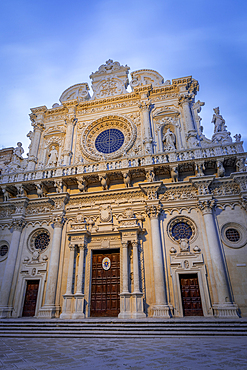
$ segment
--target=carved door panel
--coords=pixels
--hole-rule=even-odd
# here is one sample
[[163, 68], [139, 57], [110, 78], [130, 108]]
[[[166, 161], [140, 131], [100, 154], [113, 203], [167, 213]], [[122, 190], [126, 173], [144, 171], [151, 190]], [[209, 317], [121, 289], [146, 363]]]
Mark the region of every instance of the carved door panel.
[[190, 274], [182, 275], [181, 273], [180, 278], [180, 282], [182, 299], [183, 309], [184, 316], [203, 316], [200, 293], [197, 274]]
[[[91, 299], [90, 316], [94, 317], [105, 316], [111, 317], [118, 316], [120, 309], [120, 299], [119, 295], [120, 291], [120, 255], [119, 250], [105, 251], [99, 250], [101, 251], [93, 251], [92, 272]], [[105, 257], [109, 258], [110, 262], [110, 268], [107, 270], [102, 267], [102, 262]]]
[[31, 316], [35, 316], [35, 311], [37, 298], [39, 285], [39, 280], [29, 280], [31, 281], [27, 281], [27, 284], [25, 298], [24, 303], [22, 316], [25, 317]]

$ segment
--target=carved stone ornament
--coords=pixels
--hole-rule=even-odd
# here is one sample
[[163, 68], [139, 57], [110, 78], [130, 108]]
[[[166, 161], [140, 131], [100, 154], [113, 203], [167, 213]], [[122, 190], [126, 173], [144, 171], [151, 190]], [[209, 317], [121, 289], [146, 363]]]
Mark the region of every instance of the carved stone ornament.
[[142, 69], [132, 72], [131, 75], [132, 79], [130, 83], [131, 87], [134, 88], [138, 86], [149, 85], [147, 84], [152, 84], [152, 86], [159, 86], [163, 84], [164, 82], [164, 80], [162, 76], [157, 72], [153, 70], [147, 69]]
[[212, 200], [199, 200], [198, 204], [198, 208], [201, 210], [203, 215], [205, 214], [212, 213], [216, 202], [215, 199], [210, 199]]
[[[93, 160], [97, 160], [101, 159], [106, 160], [111, 160], [119, 157], [126, 154], [136, 141], [137, 133], [136, 127], [133, 122], [126, 118], [121, 116], [110, 115], [98, 119], [87, 126], [82, 133], [81, 138], [81, 149], [84, 155], [85, 156]], [[97, 150], [95, 143], [100, 134], [107, 133], [111, 128], [121, 135], [122, 142], [120, 147], [116, 146], [116, 150], [113, 148], [109, 148], [109, 151], [99, 151], [99, 145]]]
[[145, 207], [146, 213], [150, 218], [157, 218], [159, 215], [161, 211], [162, 210], [161, 205], [157, 204], [158, 205], [148, 205]]
[[88, 91], [89, 91], [89, 87], [87, 83], [79, 83], [81, 84], [77, 84], [70, 87], [63, 92], [59, 100], [62, 104], [65, 101], [71, 100], [75, 100], [75, 98], [78, 102], [82, 101], [85, 101], [90, 99], [90, 95]]
[[90, 77], [92, 80], [92, 88], [94, 93], [92, 99], [106, 98], [106, 97], [118, 95], [125, 93], [128, 93], [126, 89], [128, 85], [128, 76], [129, 66], [121, 66], [119, 62], [115, 62], [109, 59], [106, 63], [100, 66], [98, 70], [90, 75]]
[[100, 208], [100, 221], [103, 222], [110, 222], [112, 219], [112, 213], [110, 205], [102, 205]]

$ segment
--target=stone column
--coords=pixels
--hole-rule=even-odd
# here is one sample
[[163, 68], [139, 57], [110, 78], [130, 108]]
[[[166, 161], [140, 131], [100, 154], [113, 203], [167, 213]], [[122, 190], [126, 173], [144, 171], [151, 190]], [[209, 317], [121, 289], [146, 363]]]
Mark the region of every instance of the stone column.
[[213, 270], [211, 274], [214, 278], [218, 298], [218, 302], [214, 296], [213, 310], [215, 316], [237, 317], [237, 305], [231, 302], [231, 296], [227, 279], [224, 261], [222, 254], [221, 247], [219, 241], [218, 234], [215, 223], [213, 212], [213, 208], [215, 201], [211, 199], [199, 200], [199, 208], [201, 209], [203, 216], [206, 232], [208, 242], [208, 246]]
[[40, 107], [40, 109], [39, 110], [35, 109], [33, 113], [30, 116], [30, 117], [32, 121], [32, 126], [34, 127], [33, 138], [32, 138], [30, 150], [28, 158], [28, 166], [27, 170], [31, 171], [35, 169], [35, 166], [37, 162], [37, 158], [40, 142], [41, 134], [45, 127], [44, 124], [44, 116], [46, 111], [46, 107]]
[[142, 101], [139, 107], [140, 107], [142, 114], [142, 121], [144, 134], [143, 137], [143, 143], [145, 147], [145, 154], [152, 154], [153, 152], [152, 142], [153, 142], [151, 130], [150, 115], [150, 105], [151, 105], [149, 101]]
[[133, 253], [133, 274], [134, 286], [134, 290], [132, 294], [132, 318], [142, 318], [146, 317], [145, 313], [142, 311], [144, 311], [143, 302], [143, 295], [140, 290], [139, 273], [139, 268], [138, 247], [138, 241], [132, 241]]
[[7, 261], [5, 268], [1, 289], [0, 296], [0, 318], [6, 318], [10, 317], [13, 310], [12, 302], [9, 301], [12, 285], [15, 270], [16, 266], [17, 255], [19, 250], [19, 244], [23, 227], [24, 227], [25, 223], [23, 217], [18, 219], [13, 219], [11, 226], [13, 229], [13, 233], [9, 249]]
[[120, 294], [120, 312], [118, 316], [120, 318], [131, 318], [131, 295], [129, 291], [129, 265], [128, 267], [129, 262], [128, 253], [129, 253], [128, 246], [128, 242], [122, 242], [122, 291]]
[[85, 317], [84, 310], [84, 302], [83, 285], [84, 265], [84, 257], [86, 245], [86, 242], [84, 242], [78, 245], [79, 250], [80, 248], [79, 262], [77, 274], [77, 281], [76, 292], [74, 296], [75, 298], [75, 311], [72, 316], [73, 319], [78, 319], [83, 318]]
[[63, 165], [67, 166], [70, 165], [71, 156], [72, 154], [73, 136], [74, 127], [77, 121], [75, 117], [73, 116], [68, 116], [66, 120], [67, 127], [66, 132], [66, 136], [64, 145], [64, 149], [63, 154], [64, 158]]
[[60, 307], [56, 307], [55, 303], [56, 297], [56, 293], [58, 276], [59, 262], [60, 256], [61, 242], [63, 222], [63, 215], [58, 215], [54, 217], [54, 229], [51, 250], [51, 254], [49, 264], [49, 268], [44, 306], [39, 310], [39, 316], [42, 317], [53, 318], [57, 316], [59, 312]]
[[67, 280], [67, 285], [66, 292], [63, 296], [64, 300], [63, 307], [63, 311], [61, 315], [60, 316], [61, 319], [70, 319], [73, 311], [73, 295], [72, 291], [73, 279], [73, 275], [75, 258], [75, 254], [76, 246], [72, 244], [69, 244], [70, 251], [69, 258], [69, 262]]
[[190, 103], [192, 100], [192, 94], [180, 94], [179, 101], [179, 103], [182, 107], [184, 116], [185, 124], [185, 130], [187, 134], [187, 139], [189, 148], [190, 147], [194, 147], [198, 146], [197, 132], [194, 126], [194, 124], [190, 107]]
[[160, 207], [157, 200], [156, 202], [152, 204], [148, 203], [147, 210], [147, 214], [149, 215], [151, 223], [151, 234], [152, 242], [153, 262], [154, 281], [155, 299], [155, 304], [151, 307], [154, 317], [170, 317], [169, 311], [169, 307], [167, 303], [166, 290], [165, 284], [164, 269], [162, 250], [160, 235], [159, 217]]

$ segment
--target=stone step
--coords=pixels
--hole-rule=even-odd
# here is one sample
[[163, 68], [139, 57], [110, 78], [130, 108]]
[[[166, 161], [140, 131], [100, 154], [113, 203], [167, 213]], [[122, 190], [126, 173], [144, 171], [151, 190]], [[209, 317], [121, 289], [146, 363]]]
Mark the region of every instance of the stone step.
[[124, 320], [126, 321], [113, 320], [86, 320], [74, 321], [48, 320], [42, 321], [35, 319], [26, 320], [16, 319], [0, 320], [0, 336], [5, 337], [52, 337], [56, 338], [65, 337], [92, 337], [96, 338], [109, 337], [147, 337], [180, 336], [240, 336], [247, 335], [247, 320], [183, 320], [163, 321], [157, 320], [147, 321]]

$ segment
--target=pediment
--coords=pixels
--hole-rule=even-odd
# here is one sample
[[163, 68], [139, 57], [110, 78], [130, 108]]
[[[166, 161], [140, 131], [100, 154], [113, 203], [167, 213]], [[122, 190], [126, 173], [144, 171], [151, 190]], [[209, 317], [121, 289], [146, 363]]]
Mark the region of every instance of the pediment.
[[89, 89], [89, 87], [87, 83], [80, 83], [70, 87], [63, 92], [59, 100], [62, 103], [66, 101], [73, 100], [77, 100], [78, 102], [83, 101], [89, 100], [90, 99], [90, 95], [88, 91]]

